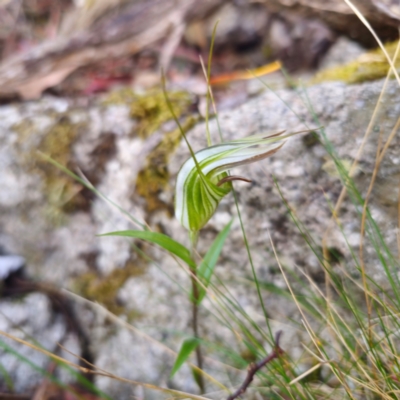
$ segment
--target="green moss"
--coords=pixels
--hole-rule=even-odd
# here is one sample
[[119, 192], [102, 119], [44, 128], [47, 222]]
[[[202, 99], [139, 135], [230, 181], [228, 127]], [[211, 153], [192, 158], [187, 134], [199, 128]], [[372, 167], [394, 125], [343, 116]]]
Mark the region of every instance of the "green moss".
[[[180, 130], [176, 129], [170, 132], [164, 133], [161, 141], [151, 152], [147, 158], [145, 167], [139, 173], [135, 185], [135, 193], [132, 195], [138, 195], [144, 198], [146, 202], [145, 206], [148, 213], [161, 209], [166, 209], [172, 212], [172, 205], [165, 204], [159, 197], [160, 193], [167, 187], [169, 180], [169, 173], [167, 167], [170, 155], [174, 152], [180, 142], [181, 136]], [[135, 129], [135, 134], [142, 138], [147, 138], [161, 127], [165, 122], [170, 121], [172, 117], [165, 100], [162, 90], [152, 90], [142, 94], [138, 94], [129, 89], [123, 89], [114, 92], [107, 96], [103, 104], [127, 104], [130, 108], [130, 116], [136, 120], [138, 124]], [[192, 96], [186, 92], [180, 91], [169, 91], [168, 95], [175, 113], [179, 119], [188, 112], [192, 102]], [[197, 121], [196, 117], [190, 116], [183, 123], [183, 129], [187, 131], [194, 126]]]
[[108, 275], [104, 277], [100, 277], [96, 272], [88, 272], [79, 276], [75, 281], [74, 288], [78, 293], [89, 300], [100, 303], [104, 306], [111, 312], [117, 315], [124, 313], [131, 319], [136, 318], [140, 316], [139, 312], [135, 310], [127, 310], [124, 306], [119, 303], [117, 295], [121, 288], [129, 278], [142, 275], [145, 271], [145, 265], [140, 262], [127, 261], [129, 262], [122, 268], [118, 268], [114, 270]]
[[[380, 79], [386, 76], [389, 68], [389, 64], [381, 49], [380, 48], [364, 54], [348, 64], [327, 69], [317, 73], [315, 77], [312, 81], [313, 84], [328, 81], [343, 81], [347, 83], [358, 83]], [[397, 41], [384, 45], [390, 57], [393, 58], [397, 45]], [[399, 57], [395, 64], [397, 69], [400, 68], [400, 59]]]
[[[172, 206], [164, 203], [159, 196], [162, 191], [167, 187], [169, 180], [168, 163], [171, 156], [179, 144], [181, 139], [181, 133], [178, 128], [170, 132], [165, 133], [161, 141], [152, 151], [147, 158], [145, 167], [139, 173], [136, 181], [135, 192], [146, 200], [146, 211], [150, 213], [157, 210], [165, 209], [172, 213]], [[188, 117], [182, 125], [185, 132], [191, 129], [198, 120], [194, 117]]]
[[71, 167], [71, 148], [83, 124], [72, 123], [67, 113], [63, 114], [50, 115], [57, 121], [45, 134], [37, 147], [25, 149], [28, 140], [28, 136], [34, 134], [35, 128], [30, 120], [23, 121], [19, 124], [14, 126], [13, 130], [19, 134], [19, 145], [22, 163], [33, 172], [36, 172], [42, 175], [44, 184], [43, 191], [46, 197], [46, 216], [55, 224], [63, 223], [67, 204], [70, 208], [73, 202], [81, 191], [82, 186], [49, 163], [38, 157], [37, 150], [41, 151], [67, 167]]
[[[132, 195], [138, 195], [144, 198], [146, 202], [145, 206], [148, 213], [161, 209], [166, 209], [172, 212], [172, 205], [165, 204], [159, 197], [160, 193], [167, 187], [169, 181], [168, 164], [170, 155], [174, 152], [180, 142], [181, 136], [180, 130], [176, 129], [168, 133], [164, 133], [161, 141], [152, 151], [147, 158], [145, 167], [139, 172], [135, 186], [135, 193]], [[104, 104], [128, 104], [130, 108], [130, 116], [136, 120], [138, 124], [135, 130], [136, 134], [142, 138], [146, 138], [159, 129], [165, 122], [170, 121], [172, 117], [165, 101], [164, 95], [161, 90], [152, 90], [143, 94], [138, 94], [129, 89], [124, 89], [112, 93], [105, 99]], [[192, 97], [187, 92], [179, 91], [169, 91], [168, 95], [175, 113], [179, 119], [189, 111], [192, 101]], [[190, 116], [183, 123], [183, 129], [187, 131], [194, 126], [197, 121], [196, 117]]]
[[[38, 159], [36, 166], [43, 174], [45, 183], [44, 192], [46, 196], [48, 207], [46, 207], [48, 216], [55, 224], [59, 223], [63, 223], [65, 212], [74, 210], [79, 203], [79, 194], [82, 189], [82, 186], [64, 173], [45, 161]], [[68, 168], [72, 168], [72, 161], [71, 154], [72, 146], [75, 141], [82, 126], [81, 124], [72, 123], [67, 115], [63, 115], [53, 127], [48, 132], [39, 145], [38, 149]]]
[[[104, 104], [128, 104], [130, 108], [130, 116], [138, 121], [138, 125], [136, 129], [136, 134], [142, 138], [146, 138], [156, 131], [161, 125], [171, 119], [171, 114], [166, 104], [163, 92], [160, 90], [152, 90], [143, 94], [138, 94], [129, 89], [123, 89], [112, 93], [105, 99]], [[178, 118], [184, 114], [188, 109], [192, 102], [192, 98], [189, 93], [182, 91], [169, 91], [168, 95]]]

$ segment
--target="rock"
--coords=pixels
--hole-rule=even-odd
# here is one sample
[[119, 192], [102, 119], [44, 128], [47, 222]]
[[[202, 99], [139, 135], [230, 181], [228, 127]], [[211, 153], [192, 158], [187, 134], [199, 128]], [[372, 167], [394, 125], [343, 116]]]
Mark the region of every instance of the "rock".
[[285, 67], [292, 71], [315, 69], [336, 38], [334, 32], [325, 24], [321, 21], [315, 18], [305, 18], [304, 16], [288, 12], [280, 16], [275, 15], [272, 19], [270, 30], [264, 40], [265, 48], [270, 50], [275, 58], [283, 62]]
[[[261, 163], [243, 167], [237, 173], [253, 180], [253, 185], [237, 184], [238, 195], [249, 237], [254, 238], [257, 254], [264, 245], [264, 258], [274, 264], [268, 238], [269, 231], [279, 253], [294, 264], [308, 268], [315, 262], [307, 259], [300, 234], [292, 224], [271, 177], [276, 178], [288, 203], [317, 240], [321, 239], [327, 227], [330, 214], [327, 198], [334, 203], [341, 189], [337, 173], [328, 168], [330, 158], [320, 144], [307, 144], [307, 136], [292, 138], [279, 153]], [[340, 83], [330, 83], [308, 88], [307, 93], [319, 122], [314, 123], [300, 96], [294, 91], [281, 91], [277, 94], [290, 106], [290, 110], [272, 93], [266, 93], [260, 97], [247, 103], [234, 112], [221, 113], [219, 120], [225, 140], [260, 132], [278, 131], [282, 129], [293, 131], [304, 128], [298, 118], [303, 119], [308, 126], [324, 125], [327, 136], [334, 146], [340, 159], [349, 164], [354, 159], [363, 134], [366, 129], [382, 85], [381, 81], [370, 84], [347, 86]], [[376, 190], [370, 207], [383, 224], [381, 228], [394, 251], [396, 247], [396, 226], [389, 215], [394, 215], [397, 204], [388, 187], [396, 181], [398, 160], [395, 149], [399, 142], [396, 138], [379, 171]], [[372, 172], [379, 132], [373, 132], [367, 144], [354, 180], [363, 194]], [[357, 209], [348, 202], [344, 206], [340, 216], [344, 231], [351, 238], [353, 246], [357, 249], [359, 228], [356, 215]], [[237, 223], [226, 247], [227, 265], [245, 265], [247, 257], [243, 252], [243, 258], [231, 249], [242, 247]], [[395, 113], [397, 90], [395, 82], [391, 81], [380, 111], [382, 115]], [[348, 256], [348, 248], [340, 232], [330, 232], [329, 246]], [[198, 126], [192, 136], [191, 145], [197, 150], [205, 145], [205, 126]], [[170, 168], [173, 175], [189, 154], [183, 144], [181, 149], [174, 158]], [[219, 210], [230, 215], [236, 214], [232, 198], [223, 201]], [[221, 230], [217, 213], [208, 226], [208, 230]], [[177, 235], [178, 224], [174, 222], [165, 224], [166, 231]], [[379, 126], [387, 132], [391, 130], [394, 121], [387, 120]], [[268, 279], [277, 279], [269, 274], [268, 262], [260, 269]], [[378, 277], [382, 273], [372, 259], [369, 266]], [[214, 120], [209, 126], [217, 141], [217, 128]], [[210, 243], [200, 243], [201, 252], [205, 250]]]
[[[348, 5], [344, 2], [339, 2], [335, 0], [327, 0], [323, 2], [312, 0], [270, 0], [265, 4], [270, 12], [278, 13], [282, 15], [293, 13], [296, 15], [301, 15], [306, 18], [315, 18], [325, 23], [332, 29], [368, 47], [376, 47], [376, 42], [368, 30]], [[390, 0], [353, 0], [352, 2], [369, 22], [382, 41], [396, 40], [398, 36], [397, 29], [399, 18], [398, 5]]]
[[[174, 181], [177, 171], [189, 154], [183, 142], [169, 164], [170, 181], [161, 194], [163, 203], [171, 205], [146, 215], [145, 205], [134, 189], [138, 173], [146, 164], [146, 157], [168, 131], [162, 128], [144, 141], [134, 134], [136, 123], [129, 117], [129, 106], [97, 104], [81, 107], [71, 101], [47, 97], [39, 101], [0, 107], [0, 160], [4, 173], [0, 174], [0, 243], [7, 252], [22, 255], [26, 260], [27, 275], [73, 290], [106, 305], [122, 317], [118, 324], [96, 305], [76, 302], [77, 314], [90, 338], [96, 365], [126, 378], [194, 392], [196, 387], [186, 366], [170, 382], [169, 373], [180, 345], [183, 339], [190, 335], [190, 304], [183, 288], [189, 288], [188, 272], [160, 249], [140, 244], [152, 261], [145, 261], [132, 247], [132, 241], [119, 237], [95, 237], [99, 233], [136, 228], [135, 224], [101, 198], [96, 198], [50, 165], [34, 157], [37, 148], [46, 150], [77, 172], [78, 168], [93, 179], [101, 192], [141, 221], [146, 218], [150, 224], [185, 245], [189, 245], [188, 234], [171, 216]], [[251, 179], [253, 184], [235, 183], [240, 208], [258, 276], [261, 282], [285, 291], [286, 286], [270, 244], [270, 235], [285, 271], [301, 276], [301, 270], [318, 282], [324, 283], [324, 272], [319, 262], [292, 221], [272, 178], [276, 178], [285, 199], [310, 233], [318, 248], [329, 223], [331, 213], [328, 201], [335, 204], [342, 186], [325, 148], [309, 134], [293, 138], [274, 156], [259, 163], [240, 168], [237, 172]], [[290, 109], [273, 93], [267, 92], [234, 110], [220, 114], [219, 121], [226, 140], [261, 132], [305, 129], [298, 117], [311, 127], [323, 126], [344, 165], [349, 165], [354, 159], [382, 88], [382, 80], [353, 86], [337, 83], [327, 83], [308, 88], [307, 93], [319, 121], [315, 121], [296, 90], [282, 90], [277, 93]], [[228, 195], [222, 202], [216, 214], [201, 233], [198, 250], [203, 255], [219, 231], [234, 217], [233, 226], [218, 262], [214, 284], [221, 291], [225, 286], [260, 329], [266, 328], [256, 291], [251, 282], [252, 274], [232, 196]], [[397, 192], [392, 189], [398, 186], [400, 138], [395, 137], [381, 166], [371, 201], [371, 210], [391, 250], [396, 250]], [[379, 132], [389, 133], [399, 114], [400, 95], [396, 83], [391, 80], [380, 111], [384, 118], [377, 118], [353, 180], [364, 195], [374, 168]], [[298, 344], [308, 340], [304, 332], [289, 321], [301, 321], [296, 306], [291, 299], [263, 289], [262, 294], [274, 331], [284, 328], [283, 349], [296, 358], [300, 353]], [[207, 297], [201, 310], [201, 331], [205, 341], [239, 352], [244, 349], [242, 339], [218, 319], [216, 297]], [[360, 229], [358, 215], [359, 209], [347, 197], [339, 214], [343, 230], [353, 251], [358, 251]], [[96, 383], [113, 398], [126, 399], [136, 395], [151, 399], [161, 398], [159, 393], [121, 383], [99, 376]], [[231, 362], [211, 347], [205, 346], [207, 354], [206, 370], [228, 385], [241, 382], [244, 375], [233, 369], [227, 375], [217, 360], [227, 363]], [[338, 229], [331, 229], [327, 243], [332, 257], [336, 257], [335, 271], [344, 262], [357, 277], [347, 243]], [[18, 305], [22, 317], [15, 321], [40, 338], [44, 327], [50, 324], [47, 305], [40, 321], [30, 320], [33, 299]], [[367, 240], [365, 262], [369, 273], [377, 283], [385, 287], [384, 273]], [[205, 124], [200, 124], [187, 135], [195, 150], [205, 145]], [[15, 384], [19, 391], [35, 384], [36, 375], [27, 381], [16, 373]], [[0, 304], [4, 312], [12, 313], [15, 306], [3, 299]], [[218, 141], [216, 120], [209, 122], [213, 140]], [[106, 141], [113, 151], [98, 151]], [[304, 371], [308, 363], [299, 364], [299, 372]], [[127, 328], [125, 322], [133, 323], [134, 329]], [[49, 328], [51, 338], [58, 336]], [[3, 363], [9, 369], [15, 364]], [[209, 391], [217, 388], [209, 383]], [[265, 343], [266, 352], [271, 348]]]
[[320, 69], [330, 68], [348, 63], [355, 60], [360, 56], [365, 53], [365, 49], [356, 42], [352, 41], [345, 37], [339, 37], [337, 40], [328, 51], [320, 65]]
[[[59, 344], [65, 339], [66, 331], [66, 325], [60, 315], [55, 319], [49, 299], [45, 295], [38, 293], [33, 293], [18, 301], [2, 299], [0, 303], [0, 330], [15, 337], [43, 347], [50, 352], [57, 352]], [[48, 356], [6, 337], [2, 336], [0, 354], [3, 368], [7, 371], [16, 391], [21, 392], [32, 391], [37, 384], [43, 380], [43, 373], [34, 368], [28, 363], [32, 363], [38, 368], [46, 370], [50, 363]], [[73, 381], [74, 377], [70, 374], [63, 373], [64, 382]], [[68, 349], [77, 352], [77, 348], [69, 343]], [[0, 386], [5, 387], [3, 375], [0, 379]], [[8, 347], [16, 353], [11, 352]]]
[[213, 30], [218, 21], [218, 28], [216, 32], [215, 43], [215, 47], [232, 47], [244, 49], [255, 45], [261, 42], [267, 31], [268, 27], [269, 16], [267, 10], [261, 4], [238, 4], [228, 3], [224, 5], [206, 21], [206, 28], [208, 42], [211, 41]]
[[309, 17], [284, 9], [280, 14], [274, 8], [270, 9], [268, 4], [256, 3], [246, 1], [226, 3], [205, 21], [195, 21], [188, 25], [184, 37], [187, 43], [205, 48], [211, 43], [212, 35], [216, 24], [215, 45], [216, 56], [223, 54], [229, 58], [229, 51], [243, 55], [232, 58], [233, 67], [247, 69], [244, 60], [248, 58], [252, 59], [254, 65], [262, 65], [278, 59], [289, 71], [297, 71], [317, 68], [319, 62], [336, 38], [335, 34], [324, 22], [317, 18]]
[[25, 263], [25, 259], [23, 257], [16, 255], [0, 255], [0, 280], [3, 280], [7, 278], [10, 274], [15, 272], [19, 270], [23, 267]]

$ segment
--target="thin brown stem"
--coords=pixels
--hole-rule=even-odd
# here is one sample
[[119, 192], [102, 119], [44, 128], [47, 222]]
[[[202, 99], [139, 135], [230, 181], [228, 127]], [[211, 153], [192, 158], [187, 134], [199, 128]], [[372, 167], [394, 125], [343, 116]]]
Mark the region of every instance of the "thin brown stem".
[[236, 181], [238, 180], [250, 183], [252, 183], [252, 180], [240, 176], [230, 175], [226, 177], [221, 179], [217, 184], [217, 186], [221, 186], [224, 183], [232, 181]]
[[247, 375], [244, 381], [240, 387], [232, 394], [226, 400], [232, 400], [236, 399], [244, 393], [247, 389], [253, 380], [256, 373], [262, 368], [273, 360], [279, 357], [283, 352], [279, 345], [280, 338], [282, 334], [282, 331], [278, 331], [276, 335], [274, 348], [272, 352], [266, 357], [257, 363], [249, 365]]

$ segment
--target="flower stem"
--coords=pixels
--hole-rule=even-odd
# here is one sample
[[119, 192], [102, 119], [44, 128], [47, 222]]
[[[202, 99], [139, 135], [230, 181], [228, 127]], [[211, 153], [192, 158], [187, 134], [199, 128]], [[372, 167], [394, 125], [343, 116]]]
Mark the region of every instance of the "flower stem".
[[[198, 302], [199, 296], [199, 290], [197, 280], [197, 269], [192, 267], [191, 272], [192, 294], [191, 302], [192, 300], [192, 327], [193, 333], [195, 338], [200, 338], [199, 334], [198, 317], [199, 306]], [[197, 246], [198, 232], [191, 232], [190, 236], [191, 240], [191, 256], [194, 260]], [[202, 351], [200, 343], [196, 348], [196, 360], [198, 368], [201, 370], [203, 369], [203, 358]], [[196, 375], [196, 379], [200, 389], [201, 394], [205, 394], [205, 384], [203, 375], [200, 373]]]

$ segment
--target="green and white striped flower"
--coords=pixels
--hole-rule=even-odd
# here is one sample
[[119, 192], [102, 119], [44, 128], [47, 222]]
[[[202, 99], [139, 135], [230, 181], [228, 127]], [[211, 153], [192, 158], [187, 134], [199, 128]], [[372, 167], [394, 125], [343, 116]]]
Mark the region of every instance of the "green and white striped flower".
[[199, 151], [191, 156], [183, 165], [178, 173], [175, 197], [175, 216], [185, 228], [192, 232], [197, 232], [205, 225], [215, 212], [221, 199], [231, 191], [232, 187], [231, 181], [238, 180], [250, 181], [244, 178], [236, 176], [231, 176], [228, 172], [231, 168], [241, 165], [252, 163], [263, 159], [273, 154], [283, 146], [287, 138], [301, 132], [296, 132], [283, 135], [284, 131], [267, 136], [261, 134], [208, 147]]

